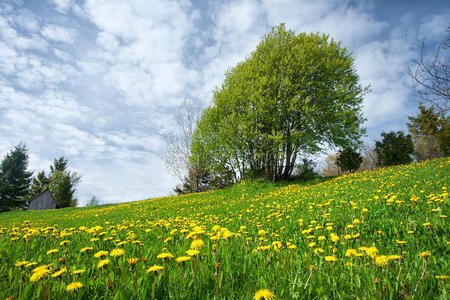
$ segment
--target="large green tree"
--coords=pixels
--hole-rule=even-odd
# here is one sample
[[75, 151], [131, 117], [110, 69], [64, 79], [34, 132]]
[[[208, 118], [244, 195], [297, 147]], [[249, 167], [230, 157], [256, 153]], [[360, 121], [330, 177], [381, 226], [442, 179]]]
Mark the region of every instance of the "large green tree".
[[191, 160], [220, 174], [224, 170], [232, 170], [236, 180], [249, 176], [265, 177], [272, 180], [286, 178], [291, 175], [299, 156], [318, 152], [326, 145], [334, 147], [349, 147], [358, 145], [364, 130], [360, 127], [364, 120], [361, 111], [362, 97], [366, 90], [360, 84], [351, 53], [339, 43], [324, 34], [311, 34], [301, 33], [297, 35], [292, 30], [286, 30], [283, 24], [273, 29], [249, 56], [226, 73], [224, 84], [214, 92], [212, 106], [205, 110], [194, 134]]
[[6, 209], [16, 207], [23, 205], [28, 195], [31, 181], [32, 171], [28, 171], [28, 157], [26, 145], [21, 143], [13, 148], [4, 158], [1, 163], [0, 172], [0, 209]]

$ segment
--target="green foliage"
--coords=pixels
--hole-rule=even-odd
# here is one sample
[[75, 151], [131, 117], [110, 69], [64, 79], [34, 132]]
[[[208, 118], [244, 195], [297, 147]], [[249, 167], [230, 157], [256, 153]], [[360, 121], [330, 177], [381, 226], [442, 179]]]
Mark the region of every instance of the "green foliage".
[[52, 192], [58, 204], [59, 209], [60, 208], [72, 206], [76, 206], [77, 200], [75, 197], [76, 187], [80, 180], [80, 176], [75, 172], [71, 172], [68, 168], [68, 160], [64, 156], [54, 160], [54, 164], [50, 166], [50, 172], [48, 178], [44, 171], [39, 172], [37, 176], [33, 180], [30, 200], [42, 192], [48, 189]]
[[21, 143], [13, 148], [4, 158], [1, 163], [0, 174], [0, 210], [16, 207], [23, 205], [28, 195], [31, 181], [32, 171], [27, 171], [28, 165], [28, 157], [26, 145]]
[[400, 131], [396, 132], [391, 132], [387, 133], [383, 132], [381, 135], [383, 139], [380, 141], [376, 141], [375, 151], [377, 154], [378, 159], [377, 164], [379, 166], [389, 166], [402, 164], [406, 164], [412, 162], [412, 156], [414, 149], [411, 135], [404, 135], [404, 133]]
[[345, 148], [345, 149], [339, 152], [339, 156], [338, 154], [336, 160], [336, 164], [340, 169], [340, 170], [345, 172], [348, 171], [353, 172], [357, 170], [360, 166], [363, 160], [363, 159], [360, 153], [359, 153], [355, 150], [351, 148]]
[[[418, 156], [419, 160], [446, 156], [450, 155], [450, 128], [449, 119], [439, 112], [435, 112], [435, 108], [431, 106], [428, 108], [420, 104], [418, 114], [416, 117], [408, 116], [409, 123], [407, 123], [408, 131], [412, 134], [415, 144], [422, 143], [422, 144], [427, 143], [424, 146], [427, 153], [424, 155]], [[417, 146], [416, 151], [417, 153]]]
[[226, 73], [224, 84], [214, 92], [213, 105], [205, 110], [194, 134], [192, 145], [192, 160], [218, 173], [229, 168], [239, 180], [250, 176], [263, 177], [272, 180], [287, 178], [291, 175], [299, 155], [317, 153], [324, 144], [344, 147], [357, 145], [363, 132], [361, 125], [363, 121], [361, 110], [362, 97], [365, 90], [359, 83], [351, 55], [347, 49], [325, 35], [303, 33], [295, 35], [293, 31], [285, 29], [283, 24], [272, 30], [249, 56]]

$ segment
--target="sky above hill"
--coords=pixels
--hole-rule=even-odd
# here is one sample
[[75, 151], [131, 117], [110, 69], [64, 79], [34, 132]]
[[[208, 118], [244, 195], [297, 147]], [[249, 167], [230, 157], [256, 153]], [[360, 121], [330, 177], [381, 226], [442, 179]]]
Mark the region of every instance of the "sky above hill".
[[444, 1], [318, 1], [314, 0], [180, 1], [145, 0], [125, 1], [103, 0], [12, 0], [2, 0], [0, 5], [0, 157], [21, 141], [28, 146], [30, 158], [30, 168], [36, 171], [47, 170], [55, 157], [66, 156], [72, 169], [82, 175], [78, 196], [81, 206], [95, 194], [102, 202], [115, 203], [171, 194], [177, 180], [169, 175], [159, 155], [166, 149], [165, 135], [174, 128], [174, 112], [184, 98], [192, 98], [206, 106], [211, 103], [212, 90], [221, 84], [226, 70], [245, 58], [272, 27], [282, 23], [296, 32], [325, 32], [348, 47], [353, 54], [357, 71], [364, 86], [370, 84], [372, 91], [364, 99], [364, 112], [368, 131], [367, 142], [374, 141], [382, 131], [404, 130], [407, 117], [417, 112], [417, 98], [413, 92], [407, 70], [412, 60], [418, 57], [420, 42], [425, 39], [427, 53], [432, 53], [437, 43], [448, 36], [444, 29], [450, 25], [450, 6]]

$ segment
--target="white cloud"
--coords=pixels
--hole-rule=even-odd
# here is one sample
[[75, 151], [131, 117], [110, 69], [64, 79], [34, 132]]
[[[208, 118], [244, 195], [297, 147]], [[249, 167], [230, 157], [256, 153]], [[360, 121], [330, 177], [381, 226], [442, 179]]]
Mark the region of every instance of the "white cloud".
[[67, 43], [72, 43], [74, 40], [75, 35], [75, 31], [72, 29], [65, 27], [58, 26], [53, 24], [49, 24], [44, 27], [42, 31], [42, 35], [49, 39], [53, 41]]

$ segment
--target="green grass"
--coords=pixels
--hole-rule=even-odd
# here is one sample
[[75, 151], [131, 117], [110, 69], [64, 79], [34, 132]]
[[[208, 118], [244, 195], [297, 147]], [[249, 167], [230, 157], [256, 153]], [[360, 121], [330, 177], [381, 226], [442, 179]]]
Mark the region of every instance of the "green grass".
[[[154, 285], [156, 299], [251, 299], [259, 289], [269, 289], [278, 299], [367, 298], [396, 299], [413, 295], [417, 299], [448, 298], [449, 281], [435, 277], [449, 274], [448, 188], [450, 169], [450, 159], [441, 159], [421, 163], [375, 170], [331, 179], [297, 183], [274, 184], [260, 181], [244, 182], [227, 189], [204, 193], [154, 199], [116, 205], [108, 205], [91, 208], [72, 208], [48, 211], [19, 211], [0, 214], [0, 296], [4, 298], [12, 296], [23, 299], [58, 298], [61, 289], [61, 298], [81, 298], [151, 299]], [[56, 278], [45, 276], [35, 282], [30, 282], [33, 268], [47, 264], [50, 275], [67, 266], [68, 271]], [[195, 237], [205, 242], [199, 254], [183, 264], [175, 262], [176, 257], [185, 256]], [[101, 250], [110, 251], [116, 248], [125, 249], [125, 254], [119, 257], [95, 258], [94, 254]], [[66, 287], [73, 281], [82, 283], [83, 287], [76, 291], [65, 291]], [[156, 256], [163, 252], [170, 252], [175, 258], [164, 261]], [[146, 273], [147, 269], [154, 265], [164, 266], [164, 271]], [[36, 262], [35, 266], [15, 267], [16, 261]], [[107, 258], [111, 262], [99, 270], [98, 261]], [[140, 259], [132, 268], [126, 259], [133, 257]], [[71, 274], [74, 269], [85, 269], [81, 275]], [[425, 259], [418, 255], [428, 250], [431, 254]], [[338, 260], [330, 263], [324, 259], [331, 255]], [[83, 247], [93, 247], [92, 251], [81, 253]], [[357, 256], [345, 256], [353, 249]], [[58, 249], [57, 253], [45, 254], [52, 249]], [[71, 242], [65, 245], [59, 245], [64, 239]]]

